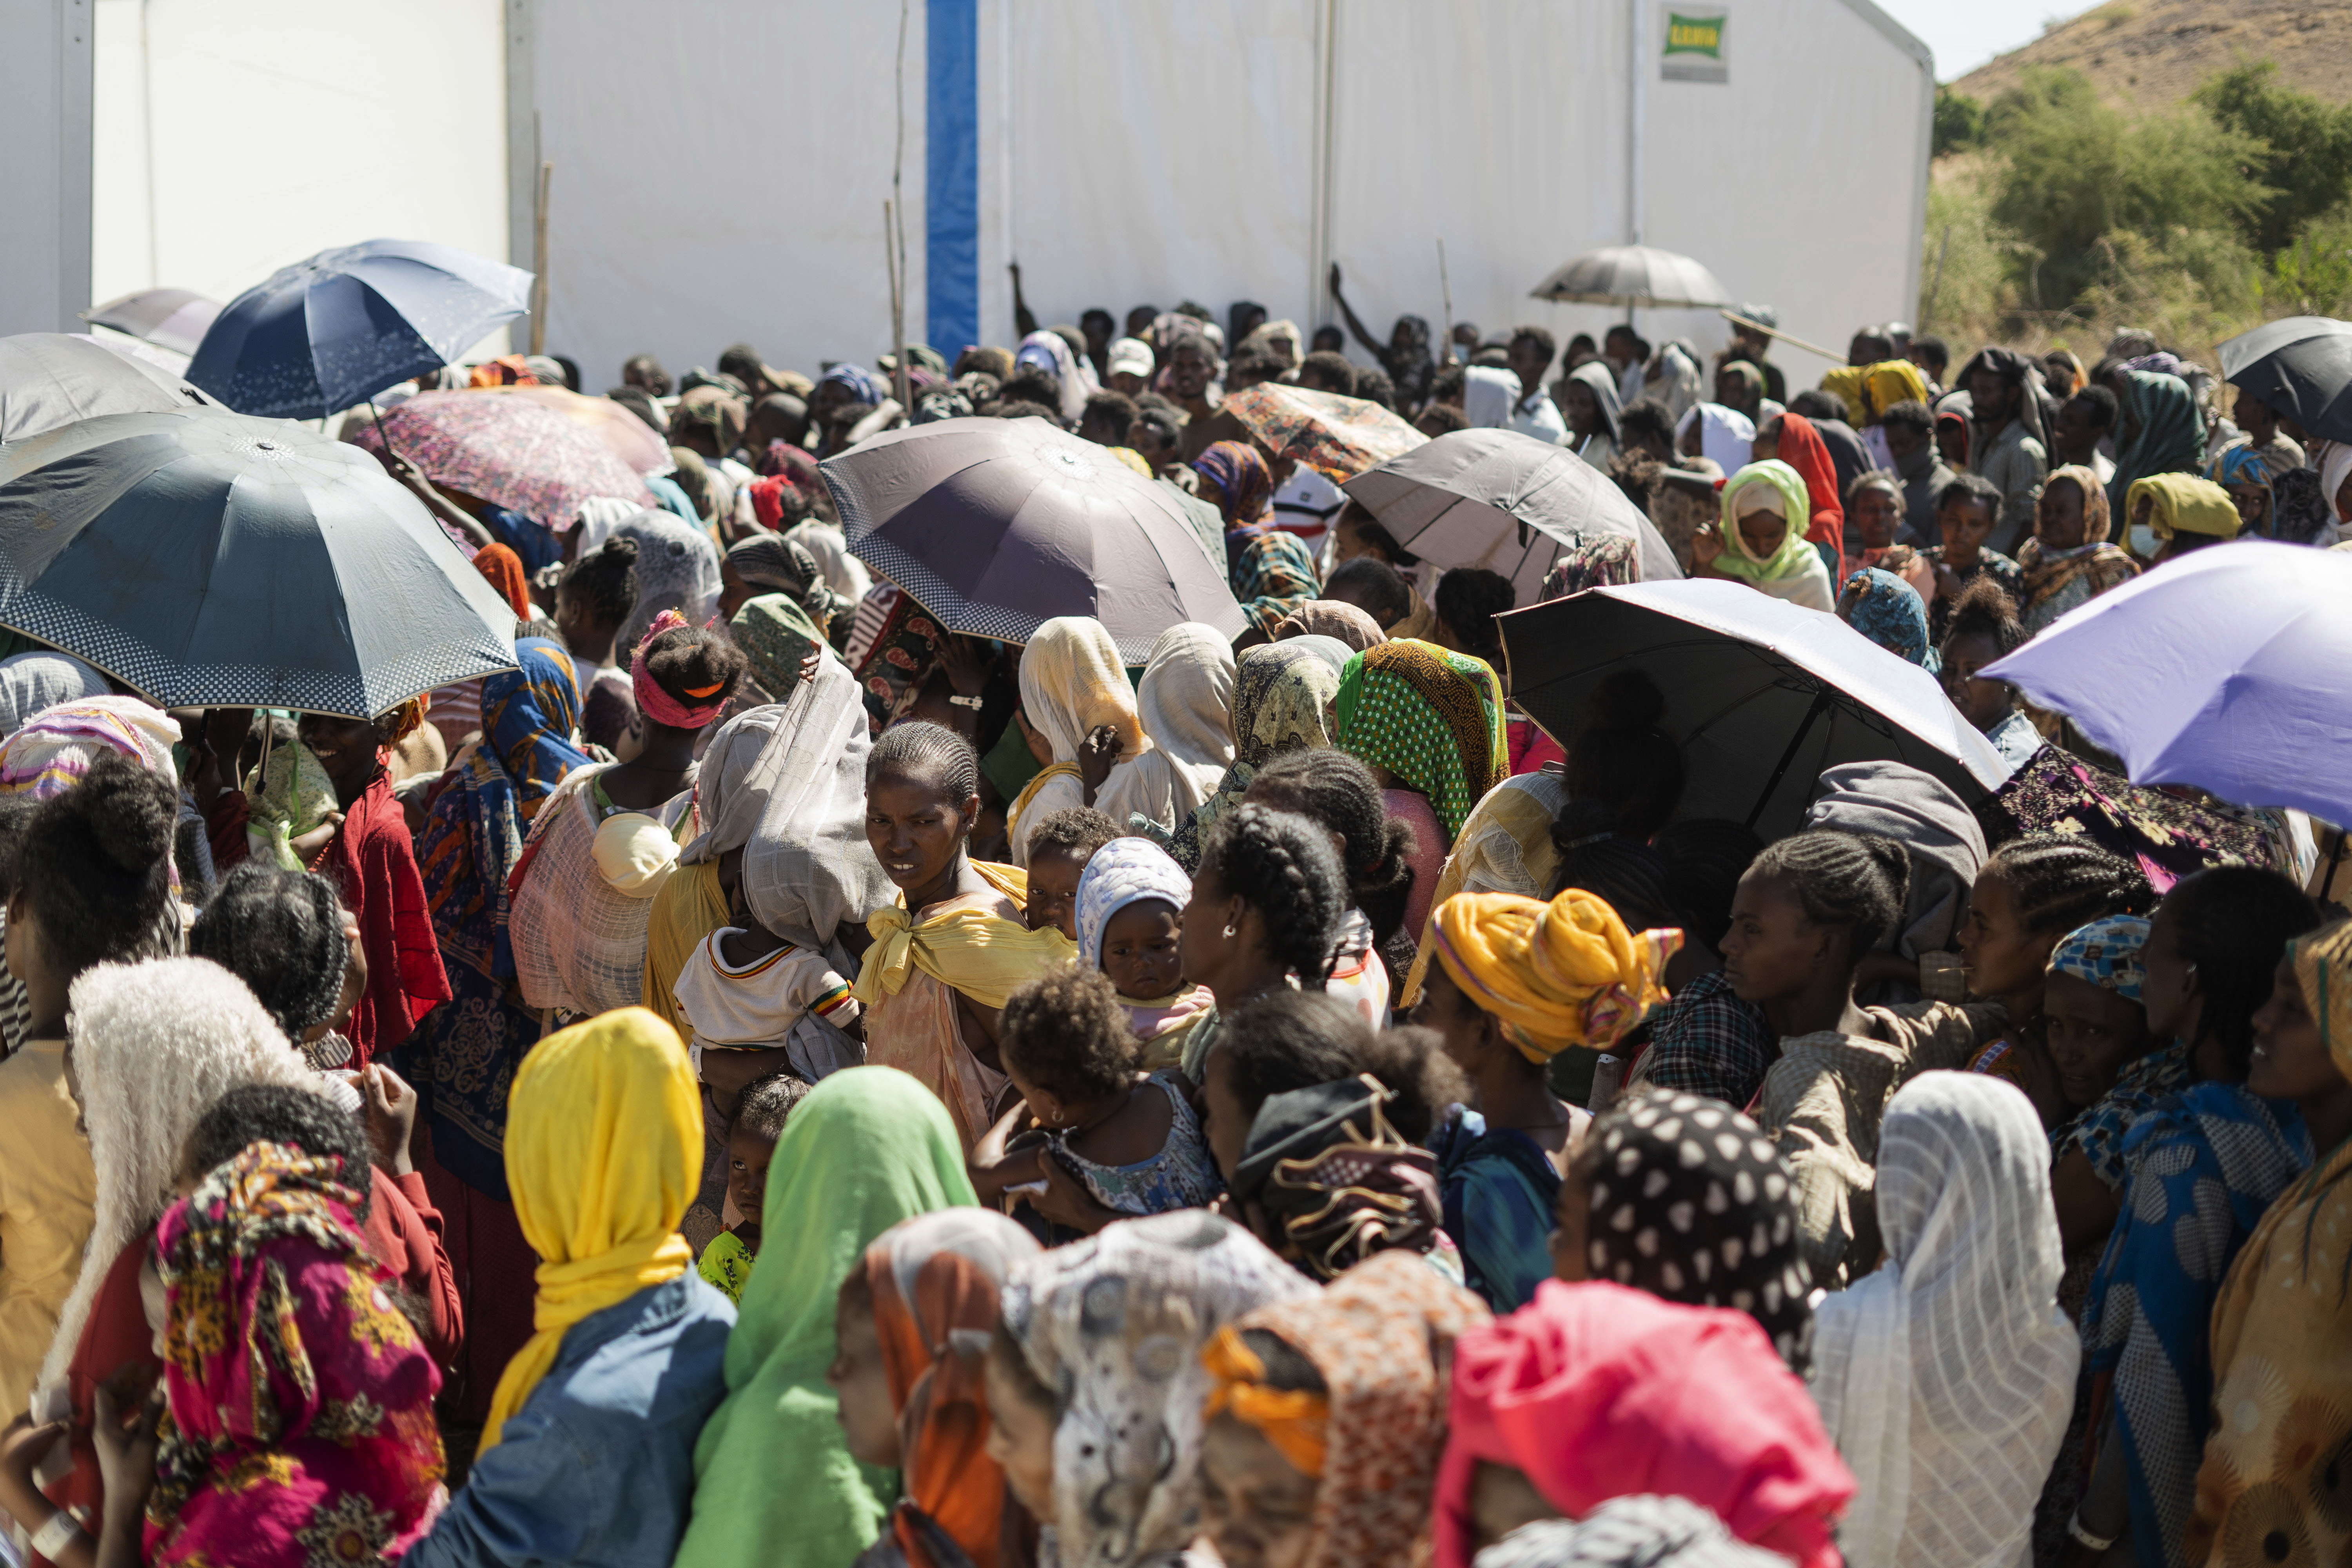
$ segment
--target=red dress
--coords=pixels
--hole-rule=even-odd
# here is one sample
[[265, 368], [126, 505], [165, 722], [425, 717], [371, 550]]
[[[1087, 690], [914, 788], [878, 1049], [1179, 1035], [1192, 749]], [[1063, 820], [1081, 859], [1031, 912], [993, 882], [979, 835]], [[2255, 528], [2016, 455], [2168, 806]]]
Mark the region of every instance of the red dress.
[[367, 986], [342, 1030], [354, 1047], [353, 1068], [362, 1068], [380, 1052], [404, 1041], [424, 1016], [452, 994], [428, 915], [405, 816], [393, 795], [390, 778], [381, 771], [346, 811], [344, 821], [316, 868], [336, 882], [346, 905], [357, 917], [369, 970]]

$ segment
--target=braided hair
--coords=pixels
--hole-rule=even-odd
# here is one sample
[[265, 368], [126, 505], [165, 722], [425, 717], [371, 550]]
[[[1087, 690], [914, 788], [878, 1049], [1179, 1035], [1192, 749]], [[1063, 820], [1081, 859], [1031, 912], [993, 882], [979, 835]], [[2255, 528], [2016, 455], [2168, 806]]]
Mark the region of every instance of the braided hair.
[[244, 981], [289, 1039], [299, 1041], [310, 1027], [329, 1020], [338, 1003], [350, 954], [334, 884], [316, 874], [283, 870], [249, 859], [233, 870], [187, 934], [189, 953], [215, 962]]
[[2210, 1038], [2225, 1048], [2236, 1082], [2245, 1078], [2252, 1043], [2252, 1017], [2271, 994], [2277, 966], [2289, 942], [2323, 923], [2317, 905], [2287, 878], [2266, 868], [2223, 866], [2206, 868], [2180, 880], [2162, 900], [2162, 914], [2177, 936], [2180, 958], [2195, 966], [2202, 1004], [2195, 1046]]
[[868, 788], [885, 772], [936, 783], [952, 804], [959, 806], [979, 795], [979, 761], [970, 743], [951, 729], [924, 721], [903, 721], [889, 727], [873, 743], [866, 764], [866, 780]]
[[1325, 828], [1305, 817], [1245, 801], [1213, 826], [1203, 847], [1200, 877], [1231, 896], [1237, 896], [1264, 917], [1269, 954], [1297, 974], [1302, 989], [1323, 991], [1332, 962], [1338, 931], [1346, 912], [1347, 880]]
[[2110, 914], [2144, 914], [2156, 904], [2155, 892], [2136, 865], [2078, 837], [2038, 833], [2006, 842], [1988, 858], [1980, 873], [1997, 873], [2009, 886], [2020, 923], [2031, 933], [2065, 932]]
[[173, 848], [178, 799], [173, 786], [150, 770], [110, 749], [95, 755], [82, 781], [38, 805], [26, 828], [17, 869], [17, 889], [38, 921], [43, 944], [62, 974], [75, 975], [101, 962], [144, 959], [170, 898], [168, 859]]
[[1572, 887], [1603, 899], [1633, 930], [1655, 929], [1679, 924], [1667, 859], [1649, 845], [1617, 831], [1615, 813], [1607, 805], [1593, 800], [1571, 800], [1563, 807], [1550, 832], [1560, 858], [1550, 896]]
[[1367, 766], [1355, 756], [1334, 748], [1289, 752], [1271, 761], [1252, 778], [1244, 797], [1278, 811], [1292, 812], [1317, 822], [1340, 839], [1350, 901], [1370, 920], [1378, 942], [1402, 928], [1415, 877], [1411, 862], [1418, 848], [1413, 827], [1387, 815], [1380, 788]]
[[1784, 838], [1764, 847], [1748, 870], [1749, 877], [1783, 877], [1788, 880], [1808, 923], [1849, 931], [1848, 953], [1850, 962], [1874, 951], [1883, 936], [1899, 922], [1906, 902], [1909, 879], [1909, 855], [1900, 842], [1885, 837], [1816, 828]]

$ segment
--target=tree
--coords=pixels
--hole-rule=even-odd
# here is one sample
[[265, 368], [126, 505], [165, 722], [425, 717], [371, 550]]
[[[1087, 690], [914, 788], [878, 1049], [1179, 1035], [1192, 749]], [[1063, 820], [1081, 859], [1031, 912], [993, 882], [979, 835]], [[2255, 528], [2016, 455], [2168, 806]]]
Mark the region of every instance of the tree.
[[2192, 96], [2219, 126], [2262, 144], [2242, 165], [2250, 181], [2269, 189], [2246, 225], [2246, 237], [2268, 258], [2288, 247], [2309, 221], [2340, 205], [2352, 191], [2352, 109], [2332, 106], [2277, 81], [2274, 63], [2244, 64], [2210, 79]]
[[1932, 136], [1932, 156], [1938, 157], [1969, 149], [1979, 143], [1984, 127], [1984, 109], [1979, 101], [1940, 83], [1936, 91]]

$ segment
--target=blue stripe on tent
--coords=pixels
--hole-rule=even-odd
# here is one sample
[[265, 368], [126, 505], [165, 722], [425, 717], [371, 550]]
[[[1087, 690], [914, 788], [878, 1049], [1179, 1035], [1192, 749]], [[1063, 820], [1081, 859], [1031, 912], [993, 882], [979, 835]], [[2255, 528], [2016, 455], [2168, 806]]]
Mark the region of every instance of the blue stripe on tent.
[[962, 347], [979, 342], [979, 210], [977, 69], [977, 0], [927, 0], [926, 212], [927, 341], [952, 363]]

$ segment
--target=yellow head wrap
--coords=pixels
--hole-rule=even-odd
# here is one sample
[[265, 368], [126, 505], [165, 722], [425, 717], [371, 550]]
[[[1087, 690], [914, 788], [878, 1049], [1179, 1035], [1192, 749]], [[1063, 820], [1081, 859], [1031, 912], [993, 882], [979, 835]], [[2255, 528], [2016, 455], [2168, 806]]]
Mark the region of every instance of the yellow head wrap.
[[1853, 410], [1860, 416], [1854, 423], [1867, 425], [1879, 423], [1886, 409], [1902, 401], [1927, 402], [1927, 394], [1924, 376], [1914, 363], [1905, 358], [1876, 363], [1865, 368], [1864, 380], [1867, 395], [1866, 405]]
[[1660, 980], [1666, 962], [1683, 944], [1683, 932], [1672, 928], [1631, 933], [1611, 905], [1583, 889], [1569, 889], [1549, 902], [1502, 893], [1458, 893], [1439, 908], [1434, 919], [1435, 955], [1447, 973], [1473, 1004], [1496, 1017], [1507, 1037], [1530, 1061], [1543, 1062], [1572, 1045], [1605, 1050], [1643, 1019], [1649, 1008], [1666, 998]]
[[553, 1365], [567, 1327], [645, 1289], [677, 1277], [692, 1265], [691, 1247], [677, 1229], [698, 1185], [704, 1129], [695, 1076], [676, 1031], [649, 1010], [628, 1007], [548, 1036], [529, 1053], [513, 1080], [505, 1143], [505, 1167], [520, 1226], [539, 1257], [533, 1335], [511, 1359], [499, 1380], [478, 1449], [485, 1453], [499, 1441], [502, 1427]]
[[1226, 1412], [1263, 1434], [1295, 1468], [1304, 1475], [1319, 1479], [1326, 1468], [1328, 1394], [1299, 1390], [1281, 1390], [1266, 1385], [1264, 1361], [1244, 1342], [1236, 1329], [1229, 1325], [1219, 1330], [1202, 1352], [1202, 1360], [1213, 1382], [1203, 1409], [1204, 1417]]
[[2157, 539], [2169, 539], [2177, 533], [2193, 533], [2225, 540], [2236, 538], [2243, 521], [2234, 500], [2221, 485], [2189, 474], [2166, 473], [2143, 478], [2133, 482], [2126, 495], [2125, 524], [2129, 527], [2143, 495], [2153, 499], [2154, 505], [2147, 523]]
[[2316, 1022], [2323, 1039], [2339, 1070], [2352, 1079], [2352, 921], [2340, 921], [2291, 942], [2286, 949], [2303, 992], [2305, 1005]]

